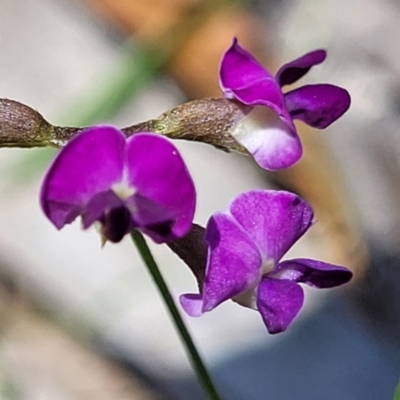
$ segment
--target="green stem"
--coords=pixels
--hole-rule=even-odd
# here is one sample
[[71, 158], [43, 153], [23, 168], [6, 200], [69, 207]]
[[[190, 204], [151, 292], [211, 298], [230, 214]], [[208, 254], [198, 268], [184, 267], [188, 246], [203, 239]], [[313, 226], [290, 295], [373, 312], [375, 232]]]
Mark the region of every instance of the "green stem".
[[134, 229], [131, 235], [134, 242], [142, 258], [159, 290], [174, 322], [177, 330], [185, 346], [192, 365], [196, 372], [199, 380], [200, 381], [210, 400], [221, 400], [221, 399], [216, 390], [209, 374], [199, 354], [188, 330], [185, 325], [160, 271], [150, 250], [142, 234]]

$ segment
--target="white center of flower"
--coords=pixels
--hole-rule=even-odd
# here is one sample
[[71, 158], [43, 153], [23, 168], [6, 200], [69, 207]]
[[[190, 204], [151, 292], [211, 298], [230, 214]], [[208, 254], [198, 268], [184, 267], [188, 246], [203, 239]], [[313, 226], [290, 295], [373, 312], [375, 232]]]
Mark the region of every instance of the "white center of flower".
[[263, 275], [267, 274], [272, 271], [275, 265], [274, 266], [274, 261], [271, 259], [267, 259], [269, 258], [265, 259], [264, 258], [262, 266], [260, 270], [261, 270], [261, 275]]
[[133, 186], [129, 185], [127, 181], [126, 180], [122, 180], [121, 182], [116, 183], [111, 186], [111, 190], [122, 200], [126, 200], [127, 199], [137, 192], [137, 191]]
[[270, 272], [274, 267], [274, 262], [269, 259], [265, 259], [259, 271], [259, 276], [256, 282], [248, 289], [244, 292], [232, 298], [233, 301], [245, 307], [257, 310], [257, 292], [258, 286], [262, 278], [262, 276]]
[[248, 114], [237, 123], [230, 131], [230, 133], [234, 138], [238, 142], [252, 154], [253, 154], [261, 147], [267, 147], [270, 140], [277, 136], [275, 135], [283, 130], [283, 124], [278, 115], [267, 107], [263, 106], [254, 106]]

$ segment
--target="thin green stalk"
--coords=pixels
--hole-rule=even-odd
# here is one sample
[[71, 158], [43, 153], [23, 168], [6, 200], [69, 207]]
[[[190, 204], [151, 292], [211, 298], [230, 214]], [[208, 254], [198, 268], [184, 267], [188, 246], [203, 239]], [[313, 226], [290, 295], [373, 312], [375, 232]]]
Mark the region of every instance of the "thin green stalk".
[[196, 372], [199, 380], [207, 394], [210, 400], [221, 400], [221, 399], [216, 390], [209, 374], [186, 327], [160, 271], [156, 262], [142, 234], [134, 229], [131, 235], [134, 242], [140, 254], [143, 261], [147, 267], [166, 305], [175, 324], [175, 326], [185, 346], [192, 365]]
[[395, 391], [394, 400], [400, 400], [400, 381], [397, 386]]

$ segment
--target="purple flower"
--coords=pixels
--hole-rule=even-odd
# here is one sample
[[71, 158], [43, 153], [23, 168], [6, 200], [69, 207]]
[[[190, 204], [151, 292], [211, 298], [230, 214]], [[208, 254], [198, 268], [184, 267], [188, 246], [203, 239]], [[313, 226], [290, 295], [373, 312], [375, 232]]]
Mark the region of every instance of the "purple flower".
[[302, 146], [294, 124], [292, 120], [298, 119], [315, 128], [322, 129], [327, 127], [345, 113], [350, 105], [350, 97], [347, 91], [334, 85], [324, 84], [306, 85], [286, 93], [282, 93], [282, 87], [293, 83], [302, 77], [315, 65], [322, 63], [326, 57], [326, 52], [322, 50], [316, 50], [306, 54], [299, 58], [282, 66], [274, 77], [249, 53], [238, 45], [237, 38], [223, 56], [220, 68], [220, 85], [226, 98], [238, 100], [252, 119], [250, 123], [247, 117], [231, 131], [233, 137], [252, 154], [257, 163], [263, 168], [270, 170], [276, 170], [289, 167], [300, 159], [302, 152]]
[[254, 190], [240, 195], [232, 202], [228, 212], [218, 212], [211, 217], [206, 228], [205, 239], [208, 245], [208, 257], [204, 281], [200, 294], [185, 294], [180, 297], [181, 306], [190, 316], [198, 316], [214, 308], [226, 300], [231, 299], [242, 305], [259, 311], [269, 332], [273, 334], [284, 331], [298, 314], [303, 304], [304, 297], [303, 290], [298, 283], [304, 283], [315, 288], [328, 288], [344, 284], [352, 278], [352, 272], [346, 268], [306, 258], [281, 261], [282, 257], [291, 247], [308, 229], [312, 224], [313, 210], [306, 202], [296, 195], [285, 191], [270, 191]]
[[181, 237], [190, 229], [194, 213], [196, 195], [193, 182], [178, 151], [167, 139], [151, 133], [138, 133], [127, 139], [121, 131], [109, 126], [97, 126], [85, 130], [72, 139], [60, 152], [47, 173], [41, 191], [41, 204], [44, 212], [58, 230], [71, 222], [81, 215], [84, 230], [97, 221], [100, 223], [103, 239], [118, 242], [133, 229], [139, 228], [156, 242], [161, 243]]

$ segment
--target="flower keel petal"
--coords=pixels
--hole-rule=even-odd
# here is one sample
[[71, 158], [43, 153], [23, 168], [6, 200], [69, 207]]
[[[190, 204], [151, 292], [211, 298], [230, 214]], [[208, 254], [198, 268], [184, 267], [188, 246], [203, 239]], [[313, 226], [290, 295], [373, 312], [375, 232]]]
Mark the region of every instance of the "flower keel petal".
[[287, 119], [280, 117], [272, 110], [262, 106], [256, 106], [231, 130], [231, 134], [237, 142], [241, 144], [253, 157], [258, 164], [263, 168], [269, 170], [277, 170], [291, 166], [301, 158], [302, 152], [302, 145], [291, 119]]
[[288, 280], [272, 279], [264, 276], [258, 288], [257, 299], [257, 307], [270, 334], [275, 334], [285, 331], [297, 315], [302, 307], [304, 300], [304, 296], [303, 289], [295, 282]]

